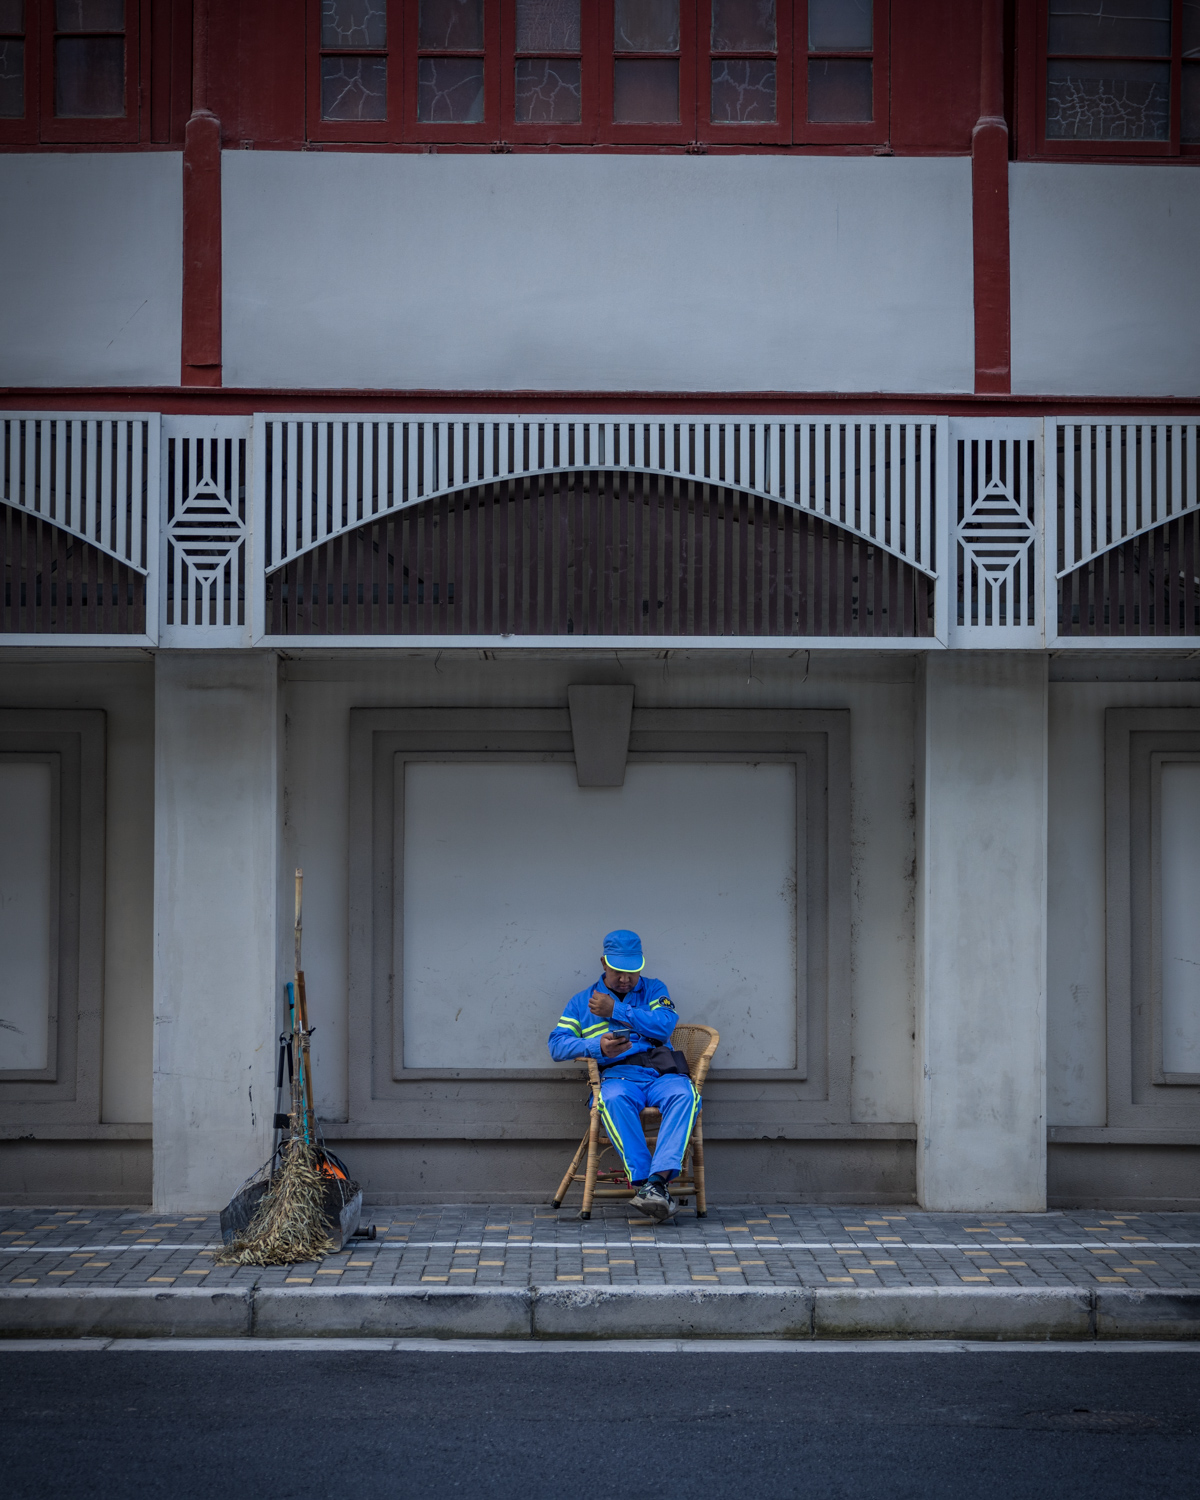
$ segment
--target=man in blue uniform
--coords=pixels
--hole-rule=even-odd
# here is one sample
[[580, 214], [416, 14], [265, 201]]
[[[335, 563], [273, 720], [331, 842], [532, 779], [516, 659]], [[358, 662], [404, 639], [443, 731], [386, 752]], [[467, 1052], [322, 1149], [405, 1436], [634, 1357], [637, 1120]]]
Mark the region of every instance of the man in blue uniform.
[[[700, 1098], [689, 1077], [677, 1071], [662, 1072], [662, 1066], [674, 1066], [665, 1047], [679, 1019], [664, 983], [643, 975], [644, 961], [640, 936], [630, 930], [617, 930], [604, 937], [602, 978], [571, 998], [547, 1042], [555, 1062], [592, 1056], [603, 1073], [599, 1109], [609, 1135], [636, 1190], [633, 1205], [652, 1218], [665, 1221], [679, 1208], [666, 1185], [680, 1170]], [[659, 1109], [662, 1119], [652, 1158], [641, 1126], [640, 1111], [648, 1106]]]

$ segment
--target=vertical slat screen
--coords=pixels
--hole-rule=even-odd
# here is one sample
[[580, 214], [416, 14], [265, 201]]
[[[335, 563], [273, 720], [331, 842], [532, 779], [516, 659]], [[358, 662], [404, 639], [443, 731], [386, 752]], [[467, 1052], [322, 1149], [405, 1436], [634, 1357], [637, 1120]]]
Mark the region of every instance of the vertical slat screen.
[[1200, 634], [1200, 510], [1193, 510], [1097, 555], [1058, 579], [1058, 637], [1194, 637]]
[[951, 422], [952, 510], [957, 595], [956, 635], [965, 642], [970, 637], [980, 645], [1041, 644], [1038, 593], [1041, 564], [1039, 538], [1042, 479], [1040, 464], [1040, 422], [971, 419]]
[[135, 571], [147, 573], [154, 562], [147, 554], [148, 509], [157, 503], [156, 477], [150, 474], [151, 425], [158, 419], [143, 417], [22, 416], [0, 415], [0, 502], [20, 509], [88, 543]]
[[0, 503], [0, 635], [145, 635], [147, 628], [147, 575], [68, 531], [21, 507]]
[[933, 633], [933, 580], [912, 566], [828, 519], [728, 488], [654, 474], [609, 470], [527, 476], [479, 485], [379, 516], [293, 558], [267, 578], [266, 631], [268, 636], [479, 635], [547, 636], [928, 637]]
[[[203, 435], [185, 432], [186, 419], [172, 419], [166, 438], [166, 564], [164, 622], [169, 629], [208, 630], [245, 626], [247, 609], [246, 544], [248, 533], [248, 441], [235, 419], [229, 432], [212, 436], [212, 422], [199, 422]], [[306, 516], [320, 503], [315, 494], [303, 509]]]
[[1061, 577], [1111, 549], [1200, 507], [1200, 422], [1124, 422], [1094, 419], [1083, 421], [1057, 420], [1052, 437], [1056, 462], [1057, 574]]
[[581, 470], [628, 471], [717, 484], [789, 503], [849, 530], [932, 576], [937, 570], [934, 511], [938, 489], [937, 421], [878, 417], [765, 421], [703, 419], [623, 420], [504, 418], [270, 417], [263, 421], [267, 542], [264, 569], [269, 572], [366, 520], [442, 494], [527, 474]]

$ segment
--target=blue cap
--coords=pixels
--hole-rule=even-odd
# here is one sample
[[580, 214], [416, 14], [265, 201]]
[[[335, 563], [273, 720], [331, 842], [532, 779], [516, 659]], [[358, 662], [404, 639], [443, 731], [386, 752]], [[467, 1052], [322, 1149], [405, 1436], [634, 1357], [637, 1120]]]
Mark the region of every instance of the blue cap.
[[620, 929], [610, 932], [605, 936], [603, 946], [604, 961], [612, 970], [622, 972], [639, 972], [645, 966], [641, 940], [638, 934], [630, 930]]

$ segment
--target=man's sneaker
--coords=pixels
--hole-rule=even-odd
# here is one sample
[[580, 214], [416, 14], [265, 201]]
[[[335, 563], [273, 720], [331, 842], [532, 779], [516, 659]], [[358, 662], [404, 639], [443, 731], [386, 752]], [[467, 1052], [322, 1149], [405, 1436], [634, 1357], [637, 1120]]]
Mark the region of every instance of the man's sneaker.
[[672, 1216], [679, 1207], [678, 1200], [671, 1196], [662, 1184], [648, 1181], [641, 1186], [632, 1201], [634, 1207], [646, 1215], [659, 1221], [663, 1221]]

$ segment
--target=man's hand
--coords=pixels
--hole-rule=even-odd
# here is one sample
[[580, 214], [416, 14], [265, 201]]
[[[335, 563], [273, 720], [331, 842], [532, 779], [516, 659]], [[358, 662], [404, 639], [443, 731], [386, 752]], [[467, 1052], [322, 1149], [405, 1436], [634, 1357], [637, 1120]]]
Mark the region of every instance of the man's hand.
[[621, 1038], [611, 1035], [605, 1035], [600, 1038], [601, 1053], [606, 1057], [611, 1058], [617, 1056], [631, 1048], [632, 1044], [629, 1039]]
[[592, 1014], [605, 1018], [609, 1018], [613, 1015], [614, 1003], [613, 998], [597, 989], [593, 991], [589, 999], [589, 1009]]

